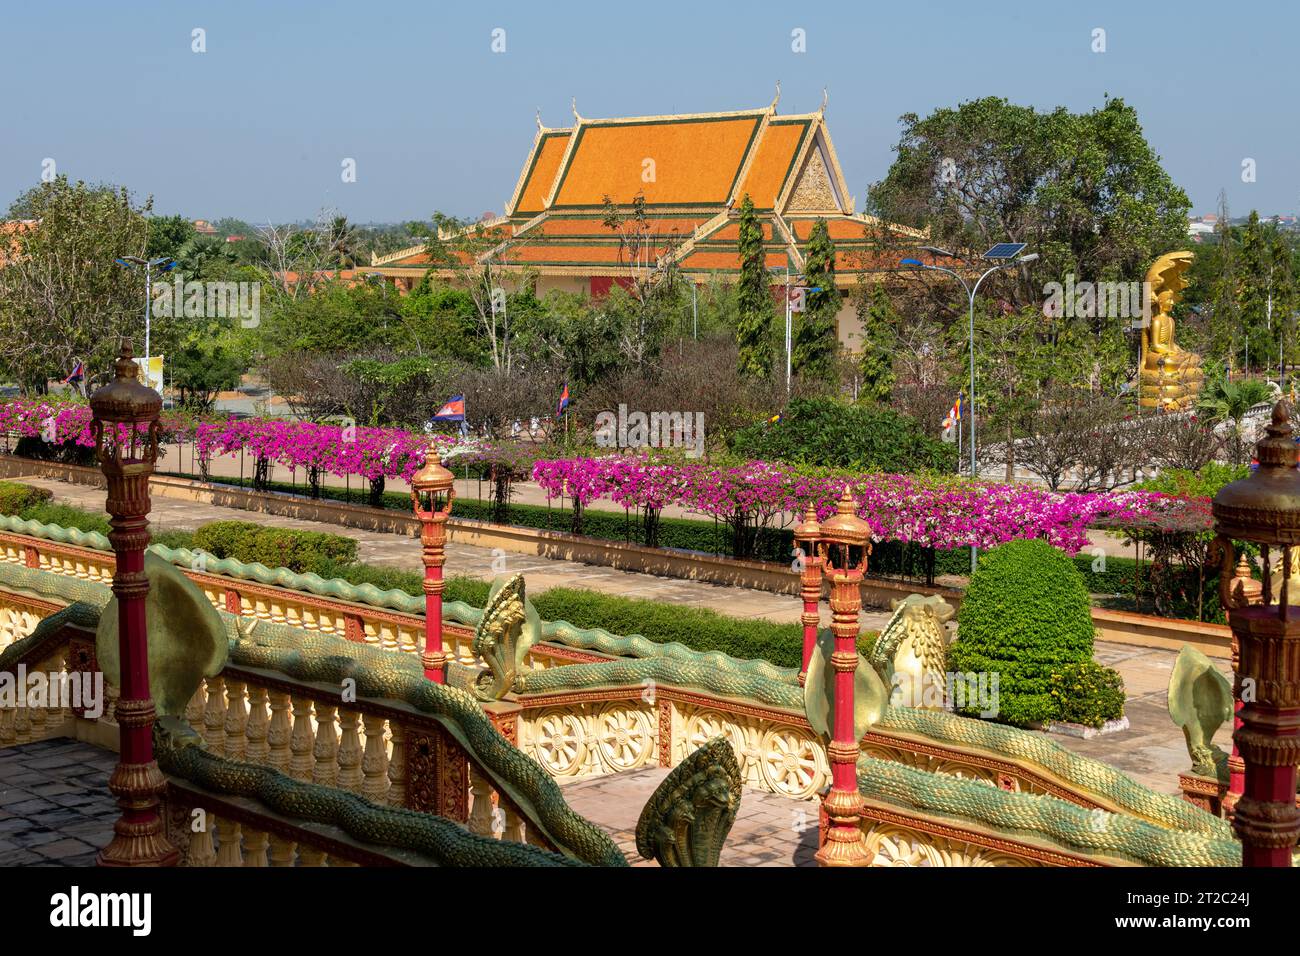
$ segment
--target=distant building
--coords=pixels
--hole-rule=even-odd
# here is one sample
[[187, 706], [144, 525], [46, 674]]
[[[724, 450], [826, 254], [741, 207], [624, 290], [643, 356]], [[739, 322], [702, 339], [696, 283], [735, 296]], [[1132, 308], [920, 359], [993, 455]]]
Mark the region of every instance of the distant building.
[[201, 235], [216, 235], [218, 230], [212, 224], [205, 220], [199, 219], [193, 222], [194, 227], [196, 232]]
[[[555, 289], [601, 296], [615, 284], [629, 284], [635, 265], [647, 271], [672, 260], [686, 279], [702, 284], [715, 275], [736, 278], [740, 267], [737, 220], [742, 199], [747, 193], [756, 207], [766, 242], [766, 262], [777, 295], [788, 271], [796, 285], [804, 267], [803, 251], [816, 219], [825, 218], [837, 251], [837, 285], [848, 292], [862, 274], [896, 270], [898, 256], [874, 257], [868, 231], [879, 230], [914, 249], [928, 234], [856, 213], [821, 110], [809, 114], [777, 115], [775, 99], [768, 107], [744, 111], [606, 119], [576, 118], [569, 128], [539, 127], [504, 215], [485, 223], [499, 231], [501, 241], [483, 257], [507, 273], [527, 270], [536, 276], [539, 295]], [[372, 259], [368, 270], [402, 290], [410, 290], [432, 265], [424, 243]], [[643, 262], [630, 262], [624, 237], [604, 224], [606, 196], [625, 213], [639, 196], [644, 198], [648, 240], [641, 240]], [[838, 319], [841, 342], [856, 348], [860, 329], [853, 305], [846, 300]]]

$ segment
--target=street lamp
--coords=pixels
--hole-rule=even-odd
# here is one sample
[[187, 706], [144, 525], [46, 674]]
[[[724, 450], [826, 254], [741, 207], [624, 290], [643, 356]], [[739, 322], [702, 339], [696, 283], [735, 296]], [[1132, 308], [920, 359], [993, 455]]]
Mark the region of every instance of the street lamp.
[[817, 519], [816, 507], [809, 505], [802, 522], [798, 523], [793, 530], [793, 537], [798, 546], [801, 565], [801, 597], [803, 605], [801, 620], [803, 632], [802, 664], [798, 679], [802, 685], [805, 681], [809, 662], [817, 640], [818, 627], [820, 622], [819, 605], [822, 589], [822, 560], [816, 553], [818, 542], [822, 535], [822, 529]]
[[104, 866], [175, 865], [179, 852], [167, 841], [159, 811], [159, 797], [167, 785], [154, 757], [152, 734], [156, 709], [150, 693], [147, 625], [145, 601], [150, 587], [143, 564], [148, 543], [149, 481], [157, 460], [162, 397], [139, 381], [129, 338], [123, 338], [113, 381], [97, 390], [89, 399], [92, 414], [91, 429], [97, 457], [107, 481], [106, 509], [110, 517], [109, 539], [116, 559], [111, 589], [117, 601], [120, 698], [115, 713], [120, 729], [120, 757], [108, 783], [122, 810], [111, 841], [99, 854], [98, 864]]
[[[989, 261], [995, 261], [994, 265], [985, 271], [972, 287], [963, 276], [953, 269], [924, 263], [919, 260], [910, 258], [901, 260], [901, 265], [927, 271], [943, 272], [955, 278], [967, 292], [969, 311], [969, 342], [970, 362], [969, 401], [970, 471], [972, 479], [978, 478], [976, 447], [975, 402], [974, 306], [977, 292], [984, 279], [995, 272], [1016, 265], [1034, 261], [1040, 257], [1036, 253], [1020, 256], [1021, 251], [1025, 248], [1025, 243], [998, 243], [980, 258]], [[929, 246], [921, 248], [937, 257], [961, 260], [962, 258], [946, 250]], [[977, 549], [972, 544], [971, 553], [971, 571], [974, 572], [977, 560]]]
[[151, 309], [151, 280], [153, 271], [156, 267], [161, 272], [170, 272], [177, 264], [172, 257], [162, 257], [151, 260], [136, 256], [125, 256], [114, 259], [119, 264], [128, 268], [141, 268], [145, 275], [145, 348], [143, 372], [143, 379], [146, 384], [149, 376]]
[[855, 774], [861, 746], [855, 728], [854, 676], [858, 665], [857, 641], [861, 603], [861, 586], [870, 550], [871, 526], [857, 515], [857, 504], [847, 486], [836, 506], [836, 514], [820, 525], [820, 557], [831, 584], [830, 599], [834, 650], [828, 663], [834, 674], [834, 699], [831, 740], [827, 748], [832, 772], [832, 785], [822, 802], [830, 823], [825, 842], [815, 857], [822, 866], [867, 866], [873, 858], [859, 824], [865, 807]]
[[413, 510], [421, 525], [422, 560], [425, 568], [423, 587], [426, 599], [425, 646], [422, 658], [426, 678], [437, 683], [445, 683], [445, 668], [447, 659], [442, 640], [442, 618], [443, 568], [445, 561], [446, 524], [451, 513], [454, 496], [454, 474], [442, 465], [436, 446], [429, 444], [424, 466], [412, 476], [410, 484]]

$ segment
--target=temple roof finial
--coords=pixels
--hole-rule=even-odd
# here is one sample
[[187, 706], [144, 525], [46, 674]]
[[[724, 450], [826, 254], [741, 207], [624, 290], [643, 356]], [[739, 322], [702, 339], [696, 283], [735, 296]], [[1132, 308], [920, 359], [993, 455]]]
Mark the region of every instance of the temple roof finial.
[[774, 98], [769, 107], [770, 112], [775, 113], [778, 104], [780, 99], [781, 91], [781, 85], [780, 80], [776, 81]]
[[540, 116], [540, 106], [536, 111], [536, 123], [539, 131], [541, 131], [545, 128]]
[[578, 122], [582, 122], [583, 120], [582, 116], [578, 113], [576, 105], [576, 95], [571, 102], [571, 107], [575, 121]]
[[820, 112], [824, 114], [827, 107], [828, 99], [828, 88], [823, 86], [823, 98], [822, 103], [820, 108]]

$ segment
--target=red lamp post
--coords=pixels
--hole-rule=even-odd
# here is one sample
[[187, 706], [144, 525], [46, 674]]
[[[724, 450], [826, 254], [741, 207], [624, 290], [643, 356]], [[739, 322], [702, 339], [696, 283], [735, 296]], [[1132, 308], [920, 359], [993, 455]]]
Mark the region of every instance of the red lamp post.
[[443, 570], [445, 558], [446, 524], [451, 512], [454, 495], [454, 474], [442, 465], [436, 448], [431, 444], [426, 451], [425, 465], [411, 478], [411, 495], [414, 514], [421, 523], [422, 560], [425, 568], [423, 587], [426, 599], [425, 646], [422, 658], [426, 679], [445, 684], [445, 670], [447, 659], [442, 640], [442, 595], [444, 587]]
[[[1257, 444], [1259, 467], [1252, 475], [1221, 488], [1212, 503], [1215, 528], [1225, 561], [1221, 576], [1222, 598], [1240, 657], [1235, 683], [1241, 705], [1233, 737], [1244, 767], [1244, 784], [1231, 819], [1243, 845], [1243, 866], [1288, 867], [1300, 832], [1300, 811], [1296, 806], [1296, 766], [1300, 758], [1300, 608], [1300, 594], [1288, 593], [1288, 580], [1295, 548], [1300, 547], [1300, 451], [1294, 443], [1285, 402], [1277, 403], [1265, 437]], [[1264, 571], [1262, 602], [1252, 605], [1229, 593], [1233, 539], [1254, 542], [1261, 548]], [[1275, 594], [1269, 551], [1280, 547], [1282, 576]]]
[[861, 601], [861, 585], [871, 547], [869, 525], [856, 515], [856, 503], [847, 487], [837, 504], [836, 514], [821, 525], [820, 555], [831, 584], [830, 599], [834, 648], [831, 658], [835, 688], [832, 736], [828, 751], [832, 772], [832, 786], [822, 802], [830, 823], [825, 843], [815, 856], [822, 866], [866, 866], [872, 858], [859, 823], [865, 804], [857, 786], [856, 766], [861, 748], [854, 729], [854, 676], [858, 663], [857, 642]]
[[817, 520], [815, 509], [811, 504], [807, 509], [803, 520], [792, 531], [802, 557], [801, 584], [800, 593], [803, 604], [801, 619], [803, 630], [802, 664], [799, 676], [800, 685], [804, 683], [810, 659], [817, 640], [817, 633], [820, 621], [819, 606], [822, 588], [822, 558], [815, 552], [823, 530]]
[[115, 824], [113, 838], [97, 857], [100, 866], [176, 865], [179, 852], [166, 841], [158, 807], [166, 782], [154, 758], [152, 733], [156, 710], [150, 694], [145, 600], [150, 586], [144, 570], [144, 553], [148, 544], [149, 480], [157, 460], [162, 396], [140, 382], [129, 339], [123, 338], [113, 381], [96, 391], [89, 400], [92, 411], [91, 431], [96, 443], [96, 454], [108, 483], [106, 509], [110, 517], [110, 540], [117, 560], [111, 588], [117, 599], [121, 688], [115, 715], [120, 729], [120, 757], [108, 785], [124, 812]]

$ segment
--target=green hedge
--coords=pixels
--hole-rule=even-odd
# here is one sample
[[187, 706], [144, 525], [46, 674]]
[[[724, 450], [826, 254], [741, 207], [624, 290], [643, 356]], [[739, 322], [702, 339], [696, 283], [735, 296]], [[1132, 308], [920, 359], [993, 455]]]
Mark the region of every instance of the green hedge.
[[[1054, 695], [1053, 675], [1071, 673], [1066, 668], [1091, 663], [1095, 631], [1091, 616], [1089, 593], [1075, 564], [1059, 550], [1039, 539], [1006, 543], [984, 554], [965, 593], [958, 617], [958, 638], [949, 648], [950, 671], [999, 674], [998, 721], [1018, 725], [1064, 719], [1059, 697]], [[1103, 700], [1094, 699], [1077, 705], [1085, 710], [1107, 711], [1105, 720], [1115, 715]], [[964, 708], [969, 717], [978, 715], [978, 707]]]
[[356, 560], [357, 544], [355, 539], [341, 535], [285, 528], [269, 527], [251, 522], [235, 521], [216, 521], [200, 527], [193, 535], [194, 547], [220, 558], [232, 557], [245, 562], [258, 562], [270, 567], [285, 567], [298, 573], [317, 572], [327, 563], [350, 563]]
[[52, 493], [49, 489], [41, 488], [19, 482], [0, 481], [0, 515], [19, 515], [26, 509], [49, 502], [52, 498]]
[[[742, 659], [764, 659], [785, 667], [800, 667], [802, 650], [802, 628], [798, 623], [785, 624], [731, 617], [712, 610], [677, 606], [658, 601], [610, 595], [588, 590], [561, 587], [529, 597], [544, 620], [565, 620], [580, 628], [603, 628], [619, 635], [640, 634], [659, 643], [678, 642], [697, 651], [717, 650]], [[371, 584], [384, 589], [398, 588], [418, 597], [422, 593], [420, 572], [358, 564], [328, 567], [329, 574], [356, 584]], [[467, 577], [449, 578], [443, 595], [446, 601], [463, 601], [479, 608], [485, 605], [491, 583]], [[876, 635], [871, 631], [861, 637], [859, 646], [866, 655]]]
[[831, 397], [791, 400], [777, 422], [760, 422], [736, 431], [729, 444], [733, 453], [748, 458], [874, 472], [912, 472], [929, 469], [947, 473], [952, 470], [957, 458], [955, 446], [931, 437], [916, 421], [888, 407], [863, 403], [851, 404]]

